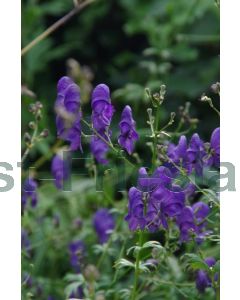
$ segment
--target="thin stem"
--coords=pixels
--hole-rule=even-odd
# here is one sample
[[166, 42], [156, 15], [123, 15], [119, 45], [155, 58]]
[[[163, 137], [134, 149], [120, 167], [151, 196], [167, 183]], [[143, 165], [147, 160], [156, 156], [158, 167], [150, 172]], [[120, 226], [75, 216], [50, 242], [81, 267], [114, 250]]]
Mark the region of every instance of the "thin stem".
[[33, 40], [26, 46], [21, 50], [21, 56], [25, 55], [25, 54], [40, 42], [43, 40], [55, 31], [60, 27], [62, 26], [74, 16], [82, 10], [83, 8], [97, 0], [86, 0], [75, 7], [68, 13], [52, 25], [48, 28], [41, 34], [38, 36]]
[[101, 255], [97, 263], [97, 268], [99, 269], [105, 257], [110, 246], [112, 242], [112, 238], [113, 234], [117, 232], [122, 222], [121, 216], [114, 230], [109, 237], [109, 238], [106, 245], [104, 250]]
[[35, 128], [29, 144], [26, 149], [21, 159], [21, 163], [23, 164], [23, 163], [26, 159], [29, 153], [31, 148], [34, 146], [34, 142], [38, 132], [38, 124], [36, 121], [36, 126]]
[[[135, 268], [134, 280], [134, 284], [130, 300], [135, 300], [137, 295], [137, 289], [138, 281], [140, 270], [139, 268], [140, 264], [140, 255], [141, 249], [140, 249], [137, 254]], [[139, 243], [138, 243], [140, 247], [142, 246], [143, 242], [143, 233], [141, 230], [139, 233]]]
[[[119, 151], [114, 147], [112, 143], [111, 143], [99, 134], [93, 126], [85, 120], [83, 119], [82, 118], [82, 122], [90, 128], [98, 138], [99, 138], [105, 143], [118, 155], [119, 155]], [[136, 168], [136, 166], [132, 163], [124, 156], [120, 156], [121, 160], [122, 159], [130, 165], [131, 167]]]
[[157, 107], [155, 119], [155, 123], [154, 136], [153, 151], [152, 160], [152, 169], [154, 169], [157, 157], [157, 134], [158, 130], [159, 120], [160, 105], [157, 106]]
[[[125, 239], [122, 245], [119, 256], [118, 260], [120, 260], [123, 256], [127, 240]], [[116, 269], [113, 280], [111, 284], [111, 286], [113, 286], [117, 280], [118, 275], [119, 273], [119, 269]]]

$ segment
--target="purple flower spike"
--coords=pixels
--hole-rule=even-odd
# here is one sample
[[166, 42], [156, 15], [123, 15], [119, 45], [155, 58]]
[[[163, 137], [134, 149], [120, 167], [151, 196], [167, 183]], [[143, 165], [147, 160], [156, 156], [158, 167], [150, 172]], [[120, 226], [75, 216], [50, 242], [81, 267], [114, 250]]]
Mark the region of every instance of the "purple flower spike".
[[[200, 270], [197, 272], [196, 279], [196, 286], [200, 293], [204, 293], [206, 288], [212, 286], [212, 284], [211, 280], [206, 271]], [[212, 257], [209, 257], [205, 259], [206, 264], [210, 267], [212, 267], [216, 264], [216, 260]], [[219, 277], [218, 276], [217, 272], [215, 275], [215, 278]]]
[[121, 132], [119, 138], [118, 137], [118, 142], [122, 148], [126, 149], [129, 155], [133, 153], [135, 140], [136, 141], [139, 137], [136, 131], [135, 126], [135, 122], [133, 118], [132, 117], [132, 112], [131, 107], [127, 105], [124, 109], [121, 116], [121, 120], [119, 124], [120, 132]]
[[113, 217], [108, 210], [103, 208], [104, 209], [99, 209], [95, 214], [93, 220], [93, 225], [98, 236], [99, 240], [100, 243], [102, 244], [107, 242], [112, 230], [113, 230], [115, 226], [115, 222]]
[[38, 199], [36, 190], [37, 188], [37, 182], [32, 178], [30, 177], [26, 179], [23, 185], [22, 202], [22, 210], [24, 211], [25, 208], [27, 204], [27, 200], [30, 199], [31, 201], [31, 205], [34, 209], [37, 205]]
[[76, 272], [80, 272], [81, 262], [81, 260], [84, 255], [85, 250], [85, 246], [83, 242], [81, 240], [77, 240], [70, 243], [68, 248], [69, 250], [70, 257], [70, 261], [71, 265]]
[[129, 228], [132, 232], [138, 229], [144, 229], [146, 225], [147, 222], [144, 215], [144, 206], [142, 193], [137, 189], [133, 186], [129, 191], [128, 197], [129, 197], [128, 211], [128, 215], [124, 219], [128, 222]]
[[100, 84], [95, 87], [95, 88], [92, 94], [92, 100], [91, 104], [92, 108], [92, 120], [93, 126], [98, 132], [105, 133], [106, 129], [110, 126], [111, 120], [114, 113], [114, 109], [112, 105], [111, 106], [110, 92], [108, 86], [104, 84]]
[[68, 179], [70, 175], [70, 171], [69, 160], [68, 162], [69, 157], [68, 156], [66, 160], [63, 160], [62, 155], [58, 154], [56, 154], [53, 159], [52, 162], [51, 168], [52, 174], [55, 180], [55, 184], [58, 189], [62, 189], [64, 181]]
[[66, 141], [70, 142], [70, 149], [75, 152], [78, 148], [82, 151], [81, 142], [81, 126], [80, 122], [82, 116], [80, 110], [80, 90], [78, 86], [73, 82], [71, 78], [65, 76], [60, 79], [57, 86], [57, 93], [58, 91], [55, 107], [57, 115], [56, 119], [57, 133], [58, 137]]

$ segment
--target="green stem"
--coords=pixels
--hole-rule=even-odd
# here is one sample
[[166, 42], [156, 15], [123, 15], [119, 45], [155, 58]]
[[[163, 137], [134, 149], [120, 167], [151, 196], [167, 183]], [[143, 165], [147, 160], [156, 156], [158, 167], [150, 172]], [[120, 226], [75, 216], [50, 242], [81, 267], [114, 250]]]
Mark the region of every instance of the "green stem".
[[[135, 300], [137, 295], [137, 290], [138, 280], [140, 272], [139, 265], [140, 267], [140, 257], [141, 249], [140, 249], [137, 254], [135, 266], [134, 280], [134, 284], [130, 300]], [[141, 230], [139, 233], [139, 241], [138, 243], [140, 247], [142, 246], [143, 242], [143, 233]]]
[[[99, 134], [91, 124], [86, 121], [87, 120], [82, 119], [81, 121], [91, 129], [98, 138], [99, 138], [105, 143], [118, 155], [119, 155], [119, 151], [114, 147], [112, 143], [111, 143]], [[135, 168], [137, 167], [132, 163], [124, 156], [120, 156], [121, 160], [122, 159], [132, 167]]]
[[38, 124], [36, 121], [36, 128], [35, 128], [32, 136], [31, 139], [29, 146], [27, 147], [21, 159], [21, 163], [23, 164], [23, 163], [26, 159], [30, 151], [30, 150], [34, 145], [35, 139], [37, 135], [38, 131]]
[[157, 138], [159, 121], [160, 113], [159, 115], [160, 109], [160, 105], [157, 106], [157, 107], [155, 119], [155, 126], [153, 134], [154, 134], [153, 150], [152, 161], [152, 170], [154, 170], [156, 162], [157, 156]]
[[40, 42], [46, 38], [60, 27], [62, 26], [74, 16], [78, 13], [85, 7], [95, 1], [96, 0], [87, 0], [78, 5], [74, 8], [68, 13], [52, 25], [48, 28], [41, 34], [38, 36], [33, 40], [26, 46], [21, 50], [21, 56], [25, 55], [25, 54]]

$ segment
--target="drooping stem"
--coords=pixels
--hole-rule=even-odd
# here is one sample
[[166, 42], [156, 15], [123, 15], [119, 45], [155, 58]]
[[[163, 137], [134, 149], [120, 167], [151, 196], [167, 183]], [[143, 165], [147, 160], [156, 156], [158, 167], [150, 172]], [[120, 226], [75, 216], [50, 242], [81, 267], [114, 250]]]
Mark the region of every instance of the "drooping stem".
[[[135, 300], [137, 295], [137, 290], [138, 282], [140, 271], [140, 257], [141, 251], [139, 248], [138, 254], [137, 252], [135, 267], [134, 280], [134, 284], [130, 300]], [[138, 243], [140, 247], [143, 245], [143, 233], [141, 230], [139, 233], [139, 241]]]
[[23, 56], [24, 55], [36, 45], [47, 37], [55, 31], [60, 27], [62, 26], [74, 16], [82, 10], [82, 9], [96, 0], [86, 0], [78, 5], [74, 8], [68, 13], [52, 25], [41, 34], [38, 36], [33, 40], [26, 46], [21, 50], [21, 56]]

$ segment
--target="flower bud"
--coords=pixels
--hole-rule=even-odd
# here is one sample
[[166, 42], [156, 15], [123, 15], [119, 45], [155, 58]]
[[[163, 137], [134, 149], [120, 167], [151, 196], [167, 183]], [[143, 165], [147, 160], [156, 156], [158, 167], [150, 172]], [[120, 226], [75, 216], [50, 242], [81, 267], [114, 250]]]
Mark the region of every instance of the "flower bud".
[[45, 129], [40, 133], [40, 137], [45, 138], [49, 136], [49, 130], [47, 129]]
[[213, 84], [212, 83], [211, 89], [214, 93], [219, 94], [220, 92], [220, 84], [221, 83], [217, 82]]
[[42, 103], [39, 101], [38, 100], [35, 104], [36, 108], [39, 110], [41, 110], [43, 107]]
[[83, 272], [84, 276], [85, 277], [87, 281], [94, 281], [98, 280], [100, 275], [98, 270], [94, 265], [88, 264], [90, 265], [87, 265]]
[[30, 129], [35, 129], [36, 127], [36, 125], [32, 120], [28, 125]]

